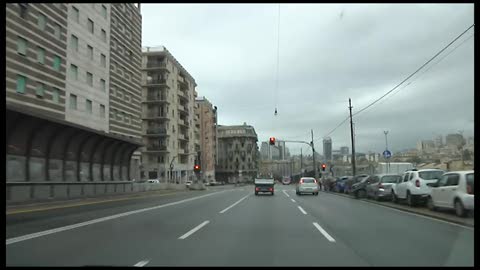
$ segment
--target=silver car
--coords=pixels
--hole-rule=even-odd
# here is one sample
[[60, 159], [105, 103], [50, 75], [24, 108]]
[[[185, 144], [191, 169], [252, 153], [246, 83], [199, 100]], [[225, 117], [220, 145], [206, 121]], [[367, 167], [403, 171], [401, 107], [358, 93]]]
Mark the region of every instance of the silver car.
[[379, 174], [377, 175], [373, 175], [369, 178], [370, 182], [366, 187], [366, 194], [367, 198], [373, 198], [378, 201], [385, 198], [390, 198], [391, 194], [392, 188], [396, 183], [402, 179], [402, 175], [392, 174]]
[[302, 177], [299, 181], [296, 187], [296, 194], [299, 195], [303, 194], [304, 193], [311, 193], [315, 195], [318, 195], [319, 191], [319, 185], [316, 179], [311, 177]]

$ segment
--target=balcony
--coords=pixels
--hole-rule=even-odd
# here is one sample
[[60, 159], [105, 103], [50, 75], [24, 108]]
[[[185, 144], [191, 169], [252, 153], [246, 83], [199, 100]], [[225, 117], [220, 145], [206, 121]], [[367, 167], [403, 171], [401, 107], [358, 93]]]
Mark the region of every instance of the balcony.
[[181, 118], [178, 122], [178, 124], [182, 126], [186, 127], [190, 126], [187, 124], [189, 123], [183, 120]]
[[188, 110], [185, 106], [181, 105], [179, 105], [178, 108], [179, 111], [184, 113], [187, 114], [188, 114]]
[[189, 140], [189, 136], [185, 134], [180, 133], [179, 136], [179, 140], [183, 140], [188, 141]]
[[142, 115], [142, 120], [169, 120], [166, 113], [162, 114], [158, 113], [145, 113], [143, 114]]
[[153, 103], [163, 103], [170, 104], [167, 100], [165, 95], [147, 95], [147, 96], [142, 98], [142, 103], [150, 104]]
[[154, 79], [143, 81], [142, 82], [142, 86], [151, 86], [160, 85], [167, 86], [168, 88], [167, 81], [168, 80], [161, 78], [156, 78], [158, 79]]
[[186, 92], [187, 91], [178, 90], [180, 91], [177, 91], [178, 96], [182, 98], [183, 99], [188, 101], [188, 96]]
[[143, 70], [158, 69], [164, 69], [168, 71], [166, 62], [162, 62], [148, 61], [146, 67], [143, 67]]
[[162, 127], [163, 128], [148, 128], [146, 131], [146, 136], [168, 136], [166, 128]]
[[147, 152], [170, 152], [168, 151], [167, 151], [167, 147], [164, 145], [150, 145], [152, 146], [147, 146], [146, 151]]

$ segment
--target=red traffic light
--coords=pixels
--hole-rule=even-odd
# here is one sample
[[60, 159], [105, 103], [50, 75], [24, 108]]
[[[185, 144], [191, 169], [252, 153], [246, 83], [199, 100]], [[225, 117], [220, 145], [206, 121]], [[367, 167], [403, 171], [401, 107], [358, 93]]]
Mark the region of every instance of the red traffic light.
[[199, 171], [200, 170], [200, 166], [198, 165], [194, 165], [194, 169], [195, 171]]
[[269, 141], [270, 145], [275, 145], [275, 137], [270, 137]]
[[326, 164], [322, 164], [322, 171], [325, 171], [326, 167]]

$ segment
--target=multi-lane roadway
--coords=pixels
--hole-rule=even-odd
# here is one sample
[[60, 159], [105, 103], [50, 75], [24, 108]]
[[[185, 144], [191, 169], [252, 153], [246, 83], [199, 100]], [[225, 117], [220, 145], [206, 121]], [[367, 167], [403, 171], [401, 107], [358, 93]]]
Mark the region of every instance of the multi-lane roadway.
[[289, 186], [276, 185], [275, 195], [254, 196], [253, 186], [234, 187], [230, 186], [211, 187], [205, 191], [192, 191], [108, 200], [99, 200], [87, 203], [78, 202], [73, 205], [67, 203], [51, 207], [40, 206], [7, 211], [6, 220], [6, 262], [7, 266], [192, 266], [455, 266], [474, 266], [474, 232], [472, 228], [396, 210], [366, 202], [323, 192], [316, 196], [297, 196], [293, 185]]

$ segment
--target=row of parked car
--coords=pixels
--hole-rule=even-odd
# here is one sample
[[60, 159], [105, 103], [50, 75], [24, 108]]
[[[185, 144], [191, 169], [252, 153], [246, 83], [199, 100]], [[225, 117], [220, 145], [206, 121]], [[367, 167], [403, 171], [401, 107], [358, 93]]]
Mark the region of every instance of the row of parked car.
[[409, 206], [426, 205], [430, 210], [434, 211], [440, 208], [454, 209], [457, 216], [466, 216], [469, 211], [474, 212], [474, 170], [446, 172], [438, 169], [424, 169], [418, 170], [414, 169], [405, 172], [401, 175], [397, 174], [358, 175], [354, 177], [346, 176], [338, 178], [330, 184], [329, 189], [339, 192], [351, 194], [357, 198], [371, 198], [377, 200], [390, 200], [395, 203], [401, 201], [405, 201]]

